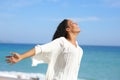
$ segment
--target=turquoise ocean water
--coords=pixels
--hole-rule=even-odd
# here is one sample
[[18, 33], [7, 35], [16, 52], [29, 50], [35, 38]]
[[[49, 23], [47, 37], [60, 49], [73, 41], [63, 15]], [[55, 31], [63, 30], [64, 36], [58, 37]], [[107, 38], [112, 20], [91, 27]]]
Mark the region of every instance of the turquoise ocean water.
[[[120, 80], [120, 47], [118, 46], [81, 46], [84, 52], [83, 54], [83, 58], [82, 59], [80, 68], [78, 78], [81, 80]], [[31, 58], [28, 58], [24, 60], [19, 62], [19, 63], [12, 65], [7, 64], [5, 61], [5, 56], [10, 55], [10, 52], [15, 52], [22, 53], [27, 51], [35, 46], [35, 44], [2, 44], [4, 43], [0, 44], [0, 73], [8, 72], [6, 73], [8, 73], [12, 71], [17, 72], [29, 73], [33, 73], [38, 74], [36, 73], [44, 74], [44, 76], [47, 70], [47, 64], [39, 64], [38, 66], [34, 67], [31, 66]], [[0, 75], [1, 77], [1, 73]]]

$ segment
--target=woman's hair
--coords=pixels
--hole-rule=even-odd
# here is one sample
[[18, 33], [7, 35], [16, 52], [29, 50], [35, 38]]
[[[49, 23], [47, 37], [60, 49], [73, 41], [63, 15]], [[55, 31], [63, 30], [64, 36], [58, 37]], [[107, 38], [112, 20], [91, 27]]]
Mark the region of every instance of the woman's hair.
[[67, 38], [68, 33], [67, 33], [66, 29], [68, 25], [68, 21], [69, 20], [65, 19], [58, 25], [57, 29], [54, 34], [52, 40], [57, 39], [55, 38], [63, 37]]

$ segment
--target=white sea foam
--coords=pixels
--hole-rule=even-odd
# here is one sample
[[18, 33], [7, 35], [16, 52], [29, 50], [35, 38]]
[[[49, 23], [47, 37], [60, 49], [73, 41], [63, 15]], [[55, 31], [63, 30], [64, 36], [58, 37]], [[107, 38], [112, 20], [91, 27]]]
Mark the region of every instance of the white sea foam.
[[[28, 73], [22, 72], [10, 71], [11, 72], [5, 71], [0, 71], [0, 76], [2, 77], [6, 77], [20, 79], [22, 79], [33, 80], [31, 79], [36, 80], [45, 80], [45, 75], [40, 73]], [[80, 80], [90, 80], [88, 79], [80, 78], [82, 79], [77, 79]]]
[[10, 71], [12, 72], [5, 71], [1, 71], [0, 74], [0, 76], [5, 77], [15, 78], [24, 79], [28, 79], [35, 78], [39, 78], [39, 80], [45, 80], [45, 75], [44, 74], [36, 73], [30, 73], [20, 72]]

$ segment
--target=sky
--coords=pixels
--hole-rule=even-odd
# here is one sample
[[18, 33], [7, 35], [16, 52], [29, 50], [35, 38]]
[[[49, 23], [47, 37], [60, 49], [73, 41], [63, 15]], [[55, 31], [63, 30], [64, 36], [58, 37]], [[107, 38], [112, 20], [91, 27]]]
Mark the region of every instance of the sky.
[[74, 21], [75, 22], [77, 22], [81, 30], [80, 34], [79, 34], [77, 39], [79, 44], [82, 45], [97, 45], [120, 46], [120, 0], [0, 0], [0, 42], [3, 43], [36, 43], [34, 44], [42, 43], [46, 43], [50, 42], [55, 31], [59, 23], [64, 19], [70, 19]]

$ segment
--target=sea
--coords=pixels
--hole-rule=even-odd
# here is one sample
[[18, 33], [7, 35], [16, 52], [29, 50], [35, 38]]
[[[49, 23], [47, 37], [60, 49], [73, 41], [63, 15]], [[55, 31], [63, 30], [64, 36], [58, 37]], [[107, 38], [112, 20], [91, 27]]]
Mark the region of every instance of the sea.
[[[83, 50], [83, 55], [82, 60], [80, 66], [78, 77], [78, 80], [120, 80], [120, 46], [96, 46], [84, 45], [80, 45]], [[39, 64], [39, 65], [34, 67], [30, 64], [32, 64], [31, 58], [28, 58], [21, 61], [15, 64], [10, 64], [6, 63], [6, 59], [5, 56], [7, 56], [11, 55], [10, 52], [17, 52], [21, 54], [33, 48], [36, 44], [26, 44], [8, 43], [0, 43], [0, 76], [11, 77], [16, 78], [20, 77], [24, 79], [25, 78], [27, 79], [31, 77], [36, 77], [40, 80], [44, 80], [48, 65], [44, 63], [45, 64]]]

